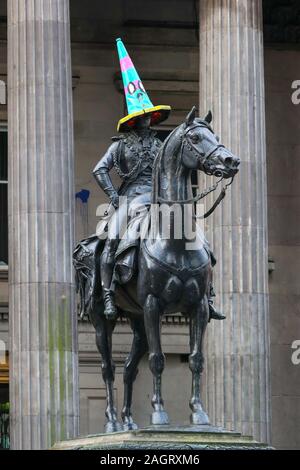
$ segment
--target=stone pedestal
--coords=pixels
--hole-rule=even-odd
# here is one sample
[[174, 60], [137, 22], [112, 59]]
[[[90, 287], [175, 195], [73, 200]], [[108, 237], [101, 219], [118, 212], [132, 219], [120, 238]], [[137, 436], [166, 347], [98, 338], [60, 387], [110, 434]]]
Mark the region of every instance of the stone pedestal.
[[89, 436], [64, 442], [57, 443], [52, 450], [118, 450], [122, 451], [131, 450], [204, 450], [259, 450], [269, 448], [266, 445], [256, 442], [249, 436], [243, 436], [239, 433], [229, 432], [223, 429], [210, 426], [191, 426], [183, 427], [161, 426], [151, 426], [151, 427], [137, 431]]
[[11, 443], [12, 449], [38, 449], [49, 448], [55, 441], [76, 436], [78, 432], [77, 321], [75, 310], [72, 259], [74, 219], [73, 126], [69, 7], [69, 0], [8, 0], [8, 66], [9, 136], [9, 275], [10, 367]]
[[[215, 270], [215, 288], [217, 295], [217, 306], [228, 316], [225, 322], [211, 322], [207, 334], [206, 369], [206, 401], [211, 422], [229, 429], [236, 429], [244, 434], [252, 435], [258, 440], [268, 442], [270, 437], [269, 325], [268, 308], [268, 254], [267, 231], [267, 197], [264, 76], [262, 9], [262, 0], [200, 0], [200, 115], [204, 117], [210, 108], [213, 113], [213, 128], [221, 138], [222, 143], [242, 159], [240, 171], [228, 193], [227, 197], [209, 219], [206, 233], [218, 260]], [[211, 207], [215, 195], [207, 199], [207, 208]], [[211, 186], [211, 178], [207, 178], [203, 185]]]

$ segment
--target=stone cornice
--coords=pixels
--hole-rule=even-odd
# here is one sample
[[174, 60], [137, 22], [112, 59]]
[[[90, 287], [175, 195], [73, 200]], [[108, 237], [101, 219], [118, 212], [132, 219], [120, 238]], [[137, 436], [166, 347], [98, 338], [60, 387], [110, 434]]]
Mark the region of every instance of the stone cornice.
[[0, 266], [0, 281], [5, 280], [3, 281], [7, 281], [8, 279], [8, 267], [4, 266]]

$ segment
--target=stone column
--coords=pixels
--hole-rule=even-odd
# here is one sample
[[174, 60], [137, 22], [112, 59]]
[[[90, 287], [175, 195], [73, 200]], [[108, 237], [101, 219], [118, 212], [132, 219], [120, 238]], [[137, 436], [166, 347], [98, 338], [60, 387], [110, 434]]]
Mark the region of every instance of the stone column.
[[10, 361], [11, 444], [13, 449], [42, 449], [50, 447], [54, 442], [76, 436], [78, 432], [78, 381], [77, 324], [74, 301], [74, 285], [71, 253], [73, 248], [74, 208], [73, 131], [69, 4], [69, 0], [8, 0], [8, 49], [9, 135], [9, 273]]
[[[206, 361], [206, 389], [209, 414], [213, 423], [251, 435], [262, 441], [269, 441], [270, 415], [268, 285], [267, 201], [264, 74], [262, 8], [262, 0], [200, 0], [200, 114], [204, 115], [210, 108], [213, 113], [213, 127], [225, 145], [240, 157], [242, 161], [239, 174], [236, 178], [225, 200], [209, 220], [207, 234], [218, 261], [215, 271], [215, 288], [217, 295], [216, 303], [228, 317], [224, 322], [212, 321], [208, 327]], [[207, 202], [207, 207], [213, 204], [211, 197]], [[211, 179], [206, 178], [206, 185], [211, 183]]]

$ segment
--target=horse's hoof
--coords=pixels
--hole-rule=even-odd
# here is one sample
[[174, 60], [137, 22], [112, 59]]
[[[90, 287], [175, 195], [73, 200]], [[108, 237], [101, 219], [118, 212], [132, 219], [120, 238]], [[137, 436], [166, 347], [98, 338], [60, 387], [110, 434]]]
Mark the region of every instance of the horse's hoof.
[[202, 410], [203, 411], [198, 410], [198, 411], [192, 413], [191, 416], [191, 424], [196, 425], [206, 425], [210, 424], [210, 421], [208, 415]]
[[123, 431], [134, 431], [138, 430], [138, 425], [132, 421], [133, 422], [124, 423], [123, 426]]
[[117, 421], [108, 421], [106, 425], [105, 426], [105, 433], [114, 433], [123, 431], [123, 426]]
[[123, 426], [123, 430], [126, 431], [134, 431], [138, 429], [138, 428], [137, 424], [135, 424], [131, 415], [130, 414], [128, 415], [122, 413]]
[[168, 425], [170, 424], [168, 414], [164, 411], [154, 411], [152, 414], [151, 421], [152, 425]]

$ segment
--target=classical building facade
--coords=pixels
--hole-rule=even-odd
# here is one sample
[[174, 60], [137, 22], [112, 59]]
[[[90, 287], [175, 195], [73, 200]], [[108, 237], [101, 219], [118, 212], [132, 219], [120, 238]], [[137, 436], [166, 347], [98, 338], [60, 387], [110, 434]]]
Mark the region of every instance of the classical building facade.
[[[300, 8], [291, 0], [193, 0], [113, 1], [45, 0], [0, 0], [0, 402], [10, 401], [10, 438], [12, 448], [46, 448], [56, 441], [77, 435], [101, 432], [104, 424], [105, 392], [100, 373], [100, 360], [95, 346], [93, 329], [87, 321], [78, 321], [71, 256], [76, 241], [94, 232], [98, 221], [97, 208], [105, 199], [93, 180], [91, 171], [108, 146], [124, 107], [115, 37], [123, 37], [153, 101], [171, 104], [172, 116], [156, 130], [163, 139], [183, 118], [196, 103], [202, 116], [211, 108], [214, 117], [213, 126], [226, 146], [242, 158], [241, 171], [227, 198], [207, 222], [206, 233], [218, 258], [215, 279], [218, 303], [227, 315], [227, 322], [210, 322], [206, 343], [206, 367], [203, 386], [204, 398], [212, 423], [240, 431], [280, 448], [300, 448], [300, 366], [292, 358], [300, 332], [300, 128], [300, 107], [297, 90], [300, 84]], [[164, 376], [164, 396], [173, 423], [189, 423], [190, 373], [188, 367], [188, 326], [180, 314], [166, 317], [163, 324], [163, 347], [168, 361]], [[146, 358], [142, 361], [134, 392], [136, 419], [142, 425], [149, 424], [151, 380]], [[122, 403], [122, 367], [131, 343], [130, 330], [126, 322], [119, 322], [114, 338], [114, 357], [117, 365], [115, 391], [119, 409]], [[212, 183], [199, 174], [193, 181], [196, 190]]]

